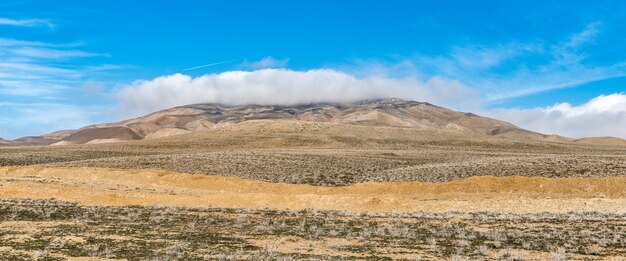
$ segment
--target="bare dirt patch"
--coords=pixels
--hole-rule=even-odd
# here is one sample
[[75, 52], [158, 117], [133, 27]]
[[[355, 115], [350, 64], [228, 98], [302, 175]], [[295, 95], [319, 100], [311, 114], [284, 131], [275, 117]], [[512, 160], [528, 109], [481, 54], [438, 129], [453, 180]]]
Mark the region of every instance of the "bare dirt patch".
[[87, 205], [106, 205], [110, 206], [133, 205], [164, 205], [184, 207], [199, 207], [297, 209], [344, 210], [348, 211], [385, 212], [389, 211], [412, 212], [418, 211], [437, 212], [459, 211], [464, 212], [532, 213], [545, 211], [557, 213], [595, 211], [607, 213], [626, 213], [626, 177], [596, 178], [564, 178], [560, 179], [517, 177], [477, 177], [449, 182], [433, 183], [412, 182], [396, 183], [366, 183], [340, 187], [320, 187], [298, 184], [271, 183], [237, 178], [187, 174], [153, 170], [122, 170], [91, 168], [66, 168], [10, 167], [0, 169], [0, 198], [54, 199], [77, 202]]

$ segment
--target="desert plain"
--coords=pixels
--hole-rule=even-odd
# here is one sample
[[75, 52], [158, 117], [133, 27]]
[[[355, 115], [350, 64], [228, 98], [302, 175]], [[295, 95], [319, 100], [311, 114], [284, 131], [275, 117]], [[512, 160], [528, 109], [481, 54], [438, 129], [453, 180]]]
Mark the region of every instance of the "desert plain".
[[[130, 260], [278, 260], [361, 259], [542, 260], [623, 260], [626, 252], [626, 148], [616, 139], [601, 138], [583, 141], [519, 131], [508, 125], [497, 125], [498, 131], [478, 132], [442, 123], [447, 128], [425, 128], [391, 121], [387, 114], [366, 118], [367, 124], [326, 120], [307, 120], [278, 117], [241, 120], [196, 131], [177, 130], [175, 135], [166, 135], [161, 128], [159, 137], [73, 144], [70, 139], [52, 146], [0, 146], [0, 258], [7, 260], [123, 259]], [[502, 126], [514, 131], [503, 136]], [[370, 124], [373, 119], [388, 124]]]

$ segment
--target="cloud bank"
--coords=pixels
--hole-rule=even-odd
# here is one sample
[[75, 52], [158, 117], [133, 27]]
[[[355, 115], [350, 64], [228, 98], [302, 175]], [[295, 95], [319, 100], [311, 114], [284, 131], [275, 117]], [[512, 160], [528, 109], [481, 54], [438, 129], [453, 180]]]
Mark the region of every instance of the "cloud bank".
[[561, 135], [577, 138], [596, 136], [614, 136], [626, 139], [626, 94], [622, 93], [607, 95], [601, 95], [592, 99], [586, 103], [576, 106], [566, 103], [562, 103], [543, 108], [519, 109], [500, 109], [484, 112], [489, 116], [511, 122], [521, 127], [542, 133], [551, 134], [555, 133]]
[[430, 102], [457, 107], [470, 104], [476, 94], [458, 82], [443, 78], [435, 77], [423, 82], [413, 78], [400, 78], [374, 77], [358, 78], [343, 72], [327, 69], [300, 71], [285, 69], [264, 69], [253, 71], [233, 71], [206, 75], [195, 78], [181, 74], [168, 75], [149, 80], [137, 81], [120, 89], [116, 94], [123, 112], [130, 115], [138, 115], [176, 106], [198, 103], [218, 103], [231, 105], [252, 104], [290, 105], [295, 104], [323, 102], [347, 102], [375, 98], [396, 97]]
[[524, 109], [480, 109], [480, 95], [459, 82], [436, 76], [426, 81], [421, 81], [414, 77], [400, 78], [392, 78], [380, 76], [359, 78], [337, 70], [325, 69], [298, 71], [286, 69], [264, 69], [253, 71], [232, 71], [195, 77], [181, 74], [168, 75], [149, 80], [136, 81], [119, 89], [115, 94], [119, 102], [119, 109], [125, 117], [136, 116], [172, 107], [198, 103], [218, 103], [232, 105], [252, 104], [273, 105], [286, 105], [325, 102], [347, 102], [375, 98], [396, 97], [420, 101], [425, 101], [451, 108], [477, 112], [487, 116], [508, 121], [527, 129], [548, 134], [556, 134], [577, 138], [593, 136], [614, 136], [626, 138], [626, 94], [621, 93], [599, 96], [583, 104], [575, 106], [567, 103], [562, 103], [547, 107]]

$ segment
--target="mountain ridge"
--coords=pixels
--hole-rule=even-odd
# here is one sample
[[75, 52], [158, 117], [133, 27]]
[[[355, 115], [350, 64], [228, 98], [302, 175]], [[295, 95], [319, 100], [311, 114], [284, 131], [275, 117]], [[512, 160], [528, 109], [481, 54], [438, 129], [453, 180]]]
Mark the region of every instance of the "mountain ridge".
[[547, 135], [523, 129], [507, 122], [477, 115], [473, 113], [456, 111], [425, 102], [412, 101], [395, 98], [385, 98], [343, 103], [332, 103], [328, 102], [288, 105], [226, 105], [214, 103], [203, 103], [180, 106], [154, 112], [143, 116], [111, 123], [94, 124], [75, 130], [63, 130], [39, 136], [23, 137], [12, 141], [0, 139], [0, 146], [54, 145], [89, 144], [162, 138], [217, 128], [252, 120], [288, 120], [324, 122], [343, 124], [449, 130], [476, 135], [498, 136], [518, 139], [563, 142], [579, 142], [601, 144], [626, 144], [626, 141], [616, 138], [588, 138], [576, 140], [556, 135]]

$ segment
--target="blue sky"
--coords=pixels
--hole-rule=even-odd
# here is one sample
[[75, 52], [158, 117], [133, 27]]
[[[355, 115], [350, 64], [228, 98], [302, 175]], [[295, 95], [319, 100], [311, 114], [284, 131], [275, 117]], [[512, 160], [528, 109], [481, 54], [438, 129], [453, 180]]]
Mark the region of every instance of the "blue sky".
[[[13, 138], [121, 119], [164, 108], [196, 102], [251, 103], [289, 103], [394, 96], [427, 101], [455, 109], [475, 112], [509, 121], [533, 130], [576, 137], [606, 135], [626, 137], [626, 15], [626, 2], [622, 1], [212, 1], [7, 1], [0, 2], [0, 137]], [[580, 124], [592, 120], [594, 125]]]

